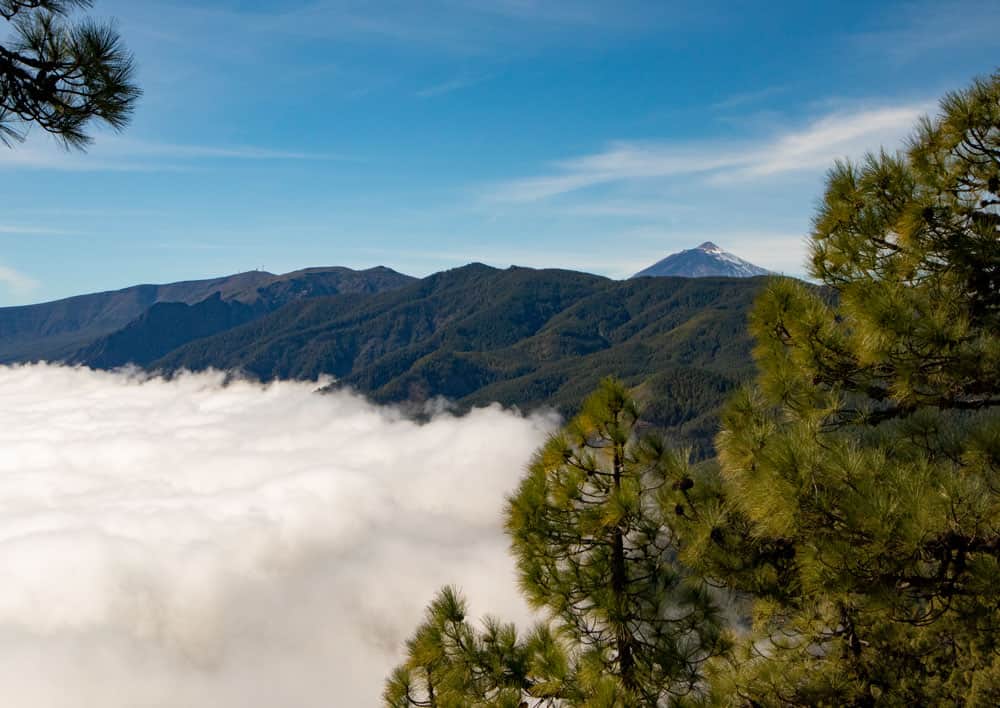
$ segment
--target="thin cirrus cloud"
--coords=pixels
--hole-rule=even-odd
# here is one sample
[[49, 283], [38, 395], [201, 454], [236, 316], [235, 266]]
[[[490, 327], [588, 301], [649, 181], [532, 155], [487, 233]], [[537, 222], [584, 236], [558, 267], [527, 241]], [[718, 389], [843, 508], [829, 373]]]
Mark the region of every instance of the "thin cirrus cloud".
[[[521, 45], [528, 36], [537, 40], [566, 30], [648, 29], [651, 24], [662, 26], [676, 25], [682, 16], [687, 22], [694, 16], [687, 3], [675, 4], [671, 12], [643, 0], [558, 0], [540, 3], [533, 0], [427, 0], [422, 3], [402, 3], [392, 0], [359, 3], [342, 0], [325, 0], [234, 8], [190, 4], [184, 5], [157, 0], [138, 7], [120, 0], [110, 0], [109, 9], [139, 26], [137, 31], [150, 41], [178, 44], [192, 43], [212, 52], [218, 47], [199, 41], [202, 37], [252, 39], [266, 36], [268, 44], [313, 39], [376, 42], [417, 46], [447, 53], [482, 54]], [[260, 49], [259, 42], [238, 44], [234, 48], [231, 42], [216, 42], [236, 58], [249, 59]], [[154, 26], [170, 28], [153, 32], [148, 29], [150, 16], [161, 20]]]
[[504, 21], [520, 34], [563, 28], [606, 28], [610, 26], [636, 28], [692, 16], [691, 2], [674, 3], [670, 11], [642, 0], [463, 0], [430, 0], [418, 6], [382, 1], [359, 4], [333, 0], [323, 0], [302, 7], [270, 15], [288, 32], [361, 33], [403, 40], [424, 42], [445, 40], [445, 44], [471, 33], [481, 39], [483, 29], [500, 30]]
[[725, 111], [763, 102], [776, 96], [787, 93], [791, 87], [787, 85], [776, 85], [753, 91], [743, 92], [730, 95], [712, 104], [711, 108], [720, 111]]
[[952, 53], [987, 47], [1000, 48], [1000, 40], [996, 28], [1000, 22], [1000, 6], [993, 0], [919, 0], [894, 8], [885, 7], [883, 25], [852, 36], [854, 49], [883, 56], [899, 66], [935, 54]]
[[243, 708], [377, 706], [384, 681], [437, 589], [447, 582], [461, 585], [477, 614], [491, 612], [524, 623], [531, 617], [517, 590], [515, 570], [502, 529], [502, 506], [531, 456], [556, 423], [551, 417], [524, 417], [494, 405], [457, 416], [434, 410], [424, 424], [344, 391], [319, 396], [308, 382], [276, 382], [266, 386], [228, 378], [224, 373], [186, 374], [167, 380], [140, 375], [44, 365], [0, 367], [0, 545], [0, 683], [10, 706]]
[[0, 264], [0, 285], [14, 294], [20, 296], [25, 296], [35, 291], [40, 287], [40, 283], [33, 278], [21, 272], [6, 266]]
[[490, 75], [485, 75], [467, 76], [461, 76], [423, 88], [415, 92], [416, 96], [422, 98], [431, 98], [448, 94], [470, 88], [489, 80]]
[[21, 235], [54, 235], [58, 236], [65, 235], [72, 235], [80, 233], [76, 231], [43, 227], [28, 226], [13, 224], [0, 224], [0, 235], [4, 234]]
[[919, 103], [835, 113], [815, 120], [803, 128], [754, 142], [713, 142], [673, 144], [618, 142], [602, 152], [557, 163], [552, 174], [513, 180], [496, 186], [486, 193], [491, 200], [503, 202], [534, 202], [597, 186], [640, 180], [686, 176], [700, 176], [714, 183], [736, 182], [774, 176], [795, 171], [821, 169], [842, 157], [856, 157], [881, 145], [893, 148], [906, 136], [917, 118], [928, 110], [930, 104]]
[[[143, 69], [149, 83], [151, 97], [158, 87], [184, 92], [212, 77], [205, 64], [253, 67], [232, 76], [235, 82], [252, 85], [255, 92], [261, 80], [287, 82], [289, 78], [317, 68], [313, 61], [306, 66], [288, 63], [289, 51], [321, 41], [328, 49], [363, 46], [374, 60], [386, 49], [417, 53], [412, 56], [491, 57], [505, 63], [518, 56], [535, 56], [541, 48], [576, 46], [582, 41], [603, 43], [660, 30], [673, 37], [717, 21], [726, 14], [690, 0], [666, 3], [630, 0], [426, 0], [422, 2], [330, 0], [298, 0], [294, 2], [200, 3], [149, 0], [139, 3], [126, 0], [103, 0], [100, 7], [119, 19], [138, 56], [146, 57]], [[355, 96], [378, 86], [391, 85], [408, 71], [406, 67], [392, 69], [387, 77], [375, 62], [334, 62], [347, 95]], [[414, 93], [408, 80], [406, 92]]]
[[20, 169], [76, 171], [170, 171], [190, 169], [211, 161], [215, 163], [257, 161], [319, 161], [344, 159], [336, 155], [242, 145], [226, 146], [178, 144], [139, 140], [112, 135], [103, 135], [84, 153], [65, 149], [48, 136], [41, 136], [0, 152], [0, 169]]

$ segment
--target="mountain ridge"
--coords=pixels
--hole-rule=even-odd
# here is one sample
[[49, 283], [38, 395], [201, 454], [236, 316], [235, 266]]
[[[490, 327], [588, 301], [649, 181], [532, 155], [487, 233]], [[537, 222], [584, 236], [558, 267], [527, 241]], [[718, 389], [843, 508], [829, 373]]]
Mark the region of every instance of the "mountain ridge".
[[[765, 285], [766, 278], [700, 277], [647, 277], [619, 280], [564, 269], [498, 268], [476, 262], [416, 279], [389, 270], [309, 269], [279, 276], [258, 272], [227, 284], [223, 278], [166, 291], [193, 299], [211, 289], [210, 295], [194, 302], [155, 302], [143, 310], [135, 301], [138, 293], [150, 300], [163, 293], [135, 288], [117, 292], [125, 303], [108, 302], [109, 293], [57, 302], [44, 323], [55, 326], [66, 308], [82, 301], [84, 312], [68, 317], [77, 341], [95, 332], [87, 318], [119, 316], [126, 305], [142, 312], [115, 330], [101, 333], [48, 359], [103, 369], [132, 364], [167, 375], [184, 370], [222, 369], [260, 380], [334, 378], [334, 387], [351, 387], [377, 403], [418, 404], [444, 397], [460, 410], [496, 402], [528, 411], [549, 407], [569, 416], [603, 377], [615, 375], [639, 393], [648, 410], [647, 418], [669, 436], [701, 455], [710, 454], [719, 409], [728, 394], [752, 373], [751, 343], [745, 323], [755, 297]], [[29, 338], [21, 361], [40, 359]], [[0, 351], [16, 349], [18, 342], [0, 341]], [[53, 347], [41, 329], [42, 349]]]
[[666, 432], [703, 453], [711, 448], [717, 411], [723, 400], [753, 369], [745, 320], [754, 299], [766, 281], [761, 278], [647, 278], [619, 281], [573, 271], [519, 268], [500, 270], [477, 264], [438, 273], [404, 287], [369, 296], [334, 295], [287, 306], [257, 320], [184, 345], [148, 366], [166, 372], [226, 368], [265, 381], [280, 378], [318, 379], [326, 375], [380, 403], [420, 402], [443, 396], [462, 408], [496, 402], [526, 411], [552, 406], [568, 416], [602, 377], [614, 375], [645, 392], [654, 419]]
[[0, 309], [0, 363], [46, 360], [77, 360], [80, 351], [94, 345], [98, 339], [115, 334], [146, 314], [152, 308], [162, 303], [177, 303], [194, 306], [218, 293], [223, 301], [246, 304], [259, 315], [293, 300], [331, 293], [342, 287], [361, 290], [371, 285], [376, 289], [396, 286], [416, 279], [381, 266], [361, 271], [335, 266], [324, 268], [311, 268], [278, 275], [264, 271], [250, 271], [216, 278], [160, 284], [142, 284], [120, 289], [80, 295], [49, 302]]

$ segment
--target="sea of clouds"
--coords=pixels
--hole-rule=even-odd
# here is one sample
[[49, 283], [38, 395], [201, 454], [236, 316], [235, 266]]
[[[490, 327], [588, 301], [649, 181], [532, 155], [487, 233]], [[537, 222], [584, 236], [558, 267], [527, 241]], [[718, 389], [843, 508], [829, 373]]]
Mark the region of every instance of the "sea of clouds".
[[401, 657], [401, 646], [439, 586], [455, 583], [468, 595], [473, 616], [489, 613], [524, 622], [529, 614], [519, 595], [501, 524], [503, 496], [514, 488], [531, 454], [558, 422], [551, 417], [524, 417], [493, 405], [459, 417], [443, 412], [420, 424], [393, 408], [375, 406], [350, 393], [316, 394], [316, 384], [228, 382], [218, 373], [183, 375], [172, 380], [46, 365], [0, 367], [0, 681], [4, 704], [24, 708], [209, 708], [378, 706], [384, 677]]

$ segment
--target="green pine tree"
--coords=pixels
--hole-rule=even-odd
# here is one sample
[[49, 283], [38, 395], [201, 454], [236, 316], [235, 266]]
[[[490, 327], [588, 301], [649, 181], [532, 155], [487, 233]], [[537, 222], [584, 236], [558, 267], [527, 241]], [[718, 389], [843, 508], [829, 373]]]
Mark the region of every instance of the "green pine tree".
[[83, 148], [92, 141], [86, 130], [95, 119], [119, 130], [127, 124], [141, 91], [134, 83], [134, 63], [113, 25], [97, 23], [88, 19], [74, 23], [67, 21], [72, 9], [90, 7], [93, 0], [0, 0], [0, 16], [13, 29], [11, 41], [0, 44], [0, 141], [7, 145], [24, 140], [26, 129], [34, 124], [52, 134], [67, 147]]
[[608, 379], [585, 403], [581, 413], [539, 451], [507, 508], [507, 529], [527, 600], [549, 618], [520, 639], [513, 627], [488, 619], [481, 631], [468, 624], [463, 600], [447, 588], [429, 608], [426, 620], [409, 642], [407, 661], [390, 677], [385, 694], [386, 704], [395, 708], [415, 706], [588, 706], [595, 708], [677, 705], [700, 694], [704, 684], [702, 669], [707, 659], [725, 652], [729, 643], [718, 608], [704, 583], [690, 575], [677, 561], [674, 537], [670, 529], [676, 510], [663, 511], [662, 497], [669, 489], [684, 494], [693, 484], [680, 457], [668, 451], [658, 439], [638, 436], [639, 416], [634, 402], [621, 384]]
[[425, 620], [407, 642], [407, 661], [395, 669], [387, 682], [383, 697], [389, 708], [472, 708], [490, 706], [518, 708], [529, 689], [539, 696], [541, 688], [536, 669], [547, 666], [550, 676], [566, 665], [562, 649], [541, 626], [529, 639], [520, 639], [513, 625], [486, 618], [480, 631], [467, 620], [466, 602], [456, 589], [445, 586], [427, 609]]
[[619, 382], [606, 380], [584, 405], [580, 414], [541, 450], [509, 504], [507, 525], [525, 593], [531, 604], [552, 614], [561, 635], [568, 637], [588, 672], [581, 680], [593, 684], [592, 692], [614, 691], [622, 705], [657, 705], [673, 696], [687, 696], [699, 687], [703, 662], [725, 646], [717, 609], [704, 584], [688, 575], [676, 561], [675, 539], [669, 528], [675, 512], [657, 502], [666, 488], [686, 491], [691, 482], [678, 471], [684, 469], [679, 456], [668, 450], [658, 438], [637, 436], [638, 407]]
[[839, 163], [831, 172], [812, 236], [811, 273], [825, 288], [777, 279], [759, 300], [752, 318], [759, 378], [729, 404], [717, 442], [722, 473], [690, 491], [701, 515], [688, 514], [683, 558], [708, 576], [753, 596], [754, 632], [734, 662], [715, 667], [715, 691], [720, 704], [749, 706], [1000, 705], [1000, 231], [1000, 78], [999, 74], [943, 99], [939, 118], [922, 121], [904, 154], [872, 154], [859, 164]]

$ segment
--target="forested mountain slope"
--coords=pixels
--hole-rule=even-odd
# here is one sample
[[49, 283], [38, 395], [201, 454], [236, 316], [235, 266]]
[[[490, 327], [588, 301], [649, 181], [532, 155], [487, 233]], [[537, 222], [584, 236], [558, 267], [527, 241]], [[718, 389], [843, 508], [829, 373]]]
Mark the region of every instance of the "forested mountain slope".
[[213, 280], [128, 288], [29, 307], [0, 309], [0, 358], [5, 361], [54, 360], [108, 369], [130, 364], [163, 371], [215, 369], [234, 370], [261, 379], [335, 377], [337, 386], [350, 386], [377, 401], [418, 403], [444, 397], [461, 408], [495, 402], [530, 410], [549, 406], [569, 415], [604, 376], [615, 375], [634, 388], [649, 407], [646, 419], [706, 452], [710, 447], [718, 409], [725, 397], [752, 369], [746, 322], [751, 304], [765, 278], [635, 278], [624, 282], [568, 270], [499, 269], [473, 264], [417, 280], [382, 267], [359, 272], [344, 268], [311, 269], [279, 276], [257, 272]]
[[[139, 285], [120, 290], [83, 295], [52, 302], [18, 307], [0, 308], [0, 362], [47, 360], [65, 360], [109, 366], [138, 361], [130, 348], [131, 342], [139, 343], [138, 352], [148, 357], [150, 352], [144, 339], [165, 336], [159, 326], [163, 322], [157, 314], [152, 315], [150, 324], [157, 324], [154, 332], [135, 321], [162, 303], [174, 303], [168, 310], [175, 347], [193, 337], [185, 338], [186, 322], [197, 332], [209, 333], [198, 315], [182, 314], [177, 304], [194, 306], [215, 296], [233, 310], [230, 316], [234, 324], [273, 310], [287, 303], [307, 298], [344, 292], [375, 292], [407, 283], [414, 279], [384, 268], [355, 271], [345, 268], [314, 268], [281, 275], [255, 271], [207, 280], [187, 281], [161, 285]], [[131, 324], [130, 334], [104, 343], [96, 343], [100, 339]], [[162, 349], [155, 356], [164, 355], [170, 349]]]
[[437, 274], [398, 289], [367, 296], [347, 294], [295, 303], [247, 324], [188, 343], [149, 365], [166, 370], [215, 368], [236, 369], [258, 378], [313, 378], [328, 374], [382, 402], [421, 401], [441, 396], [465, 406], [497, 401], [527, 409], [550, 406], [569, 413], [602, 377], [614, 374], [638, 389], [651, 406], [651, 419], [678, 435], [704, 448], [714, 432], [713, 416], [727, 392], [751, 371], [750, 342], [745, 329], [749, 306], [765, 279], [698, 278], [648, 278], [620, 281], [570, 271], [517, 268], [502, 270], [474, 264]]

